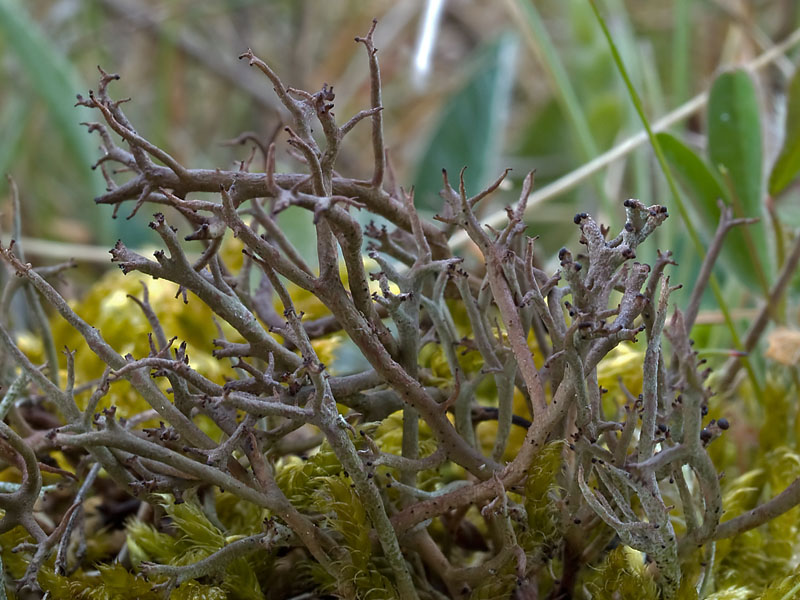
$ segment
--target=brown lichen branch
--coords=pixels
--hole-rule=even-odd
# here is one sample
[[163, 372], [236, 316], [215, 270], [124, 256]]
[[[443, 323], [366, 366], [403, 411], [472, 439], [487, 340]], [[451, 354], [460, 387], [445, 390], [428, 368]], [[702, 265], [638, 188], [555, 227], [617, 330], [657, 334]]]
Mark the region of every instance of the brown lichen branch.
[[374, 165], [371, 186], [377, 190], [383, 185], [385, 166], [385, 149], [383, 137], [382, 96], [382, 89], [380, 71], [377, 58], [378, 51], [375, 47], [373, 38], [378, 19], [374, 19], [366, 37], [356, 37], [355, 42], [363, 43], [367, 52], [370, 72], [370, 90], [372, 129], [373, 161]]

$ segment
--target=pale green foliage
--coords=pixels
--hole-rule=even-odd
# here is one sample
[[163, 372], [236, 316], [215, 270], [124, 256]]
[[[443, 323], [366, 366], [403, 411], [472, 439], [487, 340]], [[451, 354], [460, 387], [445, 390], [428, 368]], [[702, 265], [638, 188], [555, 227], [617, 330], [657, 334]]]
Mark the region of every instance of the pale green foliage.
[[[797, 509], [793, 509], [764, 526], [744, 533], [731, 539], [718, 542], [716, 578], [720, 588], [744, 584], [755, 590], [762, 589], [775, 579], [789, 574], [798, 554], [797, 534], [798, 530]], [[723, 522], [753, 507], [780, 492], [800, 474], [800, 457], [787, 447], [780, 447], [760, 457], [758, 462], [760, 467], [741, 476], [731, 483], [722, 502], [727, 512], [723, 515]]]
[[646, 572], [642, 554], [625, 546], [619, 546], [608, 554], [604, 563], [597, 571], [587, 578], [586, 589], [590, 592], [592, 600], [658, 600], [659, 596], [658, 588], [652, 576]]
[[334, 531], [341, 535], [346, 547], [350, 549], [354, 562], [362, 563], [363, 556], [369, 556], [371, 547], [369, 536], [369, 525], [364, 507], [347, 478], [337, 476], [324, 478], [317, 506], [329, 515], [328, 526]]
[[[372, 542], [369, 535], [371, 526], [364, 507], [329, 444], [326, 440], [316, 452], [307, 459], [289, 458], [280, 462], [276, 469], [276, 482], [293, 504], [306, 510], [326, 515], [325, 528], [332, 532], [347, 554], [346, 560], [337, 566], [340, 580], [353, 581], [359, 598], [366, 600], [397, 597], [390, 580], [380, 572], [378, 561], [372, 552]], [[396, 429], [388, 428], [383, 429], [370, 424], [364, 424], [360, 429], [370, 435], [374, 435], [375, 442], [383, 449], [398, 444], [394, 452], [398, 452], [401, 438], [397, 438]], [[315, 563], [310, 563], [308, 568], [315, 579], [326, 591], [333, 593], [338, 589], [337, 580]]]
[[[370, 435], [382, 452], [398, 455], [402, 455], [403, 415], [401, 410], [390, 415], [379, 423], [366, 424], [359, 429]], [[420, 457], [425, 457], [433, 453], [437, 446], [435, 439], [426, 423], [420, 420], [419, 427], [418, 453]], [[434, 491], [439, 483], [446, 483], [440, 470], [428, 469], [417, 473], [417, 479], [416, 484], [418, 488], [427, 491]], [[380, 475], [388, 474], [395, 478], [399, 475], [397, 470], [381, 467], [377, 470]]]
[[[128, 296], [142, 297], [141, 281], [146, 281], [151, 304], [167, 336], [176, 336], [187, 343], [187, 353], [191, 358], [193, 367], [214, 381], [223, 382], [225, 376], [232, 376], [233, 372], [227, 364], [214, 358], [212, 354], [214, 347], [211, 341], [217, 333], [214, 323], [212, 311], [195, 297], [190, 298], [190, 310], [175, 294], [178, 288], [175, 284], [162, 280], [149, 280], [125, 276], [116, 270], [108, 273], [93, 286], [85, 297], [75, 305], [75, 311], [84, 319], [99, 329], [106, 340], [122, 355], [130, 353], [135, 357], [146, 356], [149, 350], [148, 337], [150, 326], [144, 314]], [[95, 354], [84, 347], [81, 335], [64, 320], [55, 316], [50, 324], [57, 345], [79, 350], [75, 357], [76, 378], [80, 384], [100, 377], [106, 365]], [[149, 405], [135, 391], [126, 380], [114, 383], [99, 406], [103, 408], [114, 405], [119, 416], [129, 417], [148, 409]], [[25, 337], [22, 346], [35, 361], [41, 356], [40, 341]], [[236, 333], [225, 324], [225, 332], [229, 339], [238, 340]], [[86, 393], [76, 399], [82, 407], [90, 394]], [[216, 427], [211, 427], [209, 433], [213, 433]]]
[[[371, 436], [382, 451], [387, 453], [400, 454], [402, 446], [402, 432], [403, 414], [401, 410], [390, 415], [379, 423], [365, 424], [360, 429]], [[434, 452], [436, 448], [436, 442], [424, 421], [419, 421], [419, 444], [418, 452], [420, 456], [424, 457]]]
[[[338, 534], [347, 553], [347, 558], [336, 566], [339, 579], [353, 582], [359, 600], [390, 600], [399, 597], [391, 582], [380, 570], [380, 566], [372, 553], [372, 545], [369, 534], [371, 527], [367, 514], [361, 501], [347, 478], [343, 476], [329, 476], [321, 479], [318, 493], [315, 497], [316, 509], [327, 515], [327, 526]], [[326, 591], [333, 592], [336, 588], [336, 582], [329, 573], [317, 568], [312, 570], [315, 577]]]
[[40, 574], [39, 580], [42, 587], [50, 593], [53, 600], [71, 600], [77, 598], [83, 600], [125, 600], [139, 598], [146, 600], [156, 600], [160, 596], [153, 589], [153, 584], [142, 577], [132, 573], [119, 564], [107, 564], [98, 566], [98, 576], [88, 576], [84, 573], [72, 576], [68, 578], [56, 574], [50, 570], [43, 570]]
[[750, 588], [742, 586], [734, 586], [707, 596], [706, 600], [751, 600], [755, 596]]
[[324, 478], [338, 474], [342, 471], [342, 467], [329, 444], [326, 440], [316, 452], [305, 461], [297, 457], [286, 457], [277, 464], [275, 479], [280, 488], [294, 506], [304, 509], [309, 508], [315, 501], [315, 494], [317, 490], [323, 483]]
[[170, 596], [170, 600], [227, 600], [228, 596], [223, 589], [215, 586], [205, 586], [191, 581], [183, 584], [171, 592]]
[[549, 444], [543, 448], [534, 461], [529, 472], [525, 487], [525, 500], [524, 504], [527, 514], [527, 528], [522, 532], [517, 533], [518, 540], [529, 555], [546, 549], [548, 545], [556, 543], [560, 534], [558, 505], [555, 501], [559, 487], [557, 483], [557, 478], [561, 465], [562, 442], [558, 441]]
[[[293, 504], [299, 508], [310, 508], [319, 500], [314, 496], [325, 484], [328, 477], [337, 476], [343, 473], [342, 468], [328, 442], [324, 441], [317, 451], [305, 460], [295, 457], [287, 457], [278, 462], [276, 469], [276, 482]], [[370, 436], [381, 451], [397, 455], [401, 455], [402, 437], [402, 412], [396, 412], [379, 423], [365, 423], [359, 426], [360, 431]], [[436, 443], [427, 425], [420, 420], [419, 437], [419, 456], [424, 457], [434, 452], [436, 448]], [[443, 478], [437, 470], [426, 470], [418, 473], [417, 485], [421, 489], [432, 491]], [[379, 475], [389, 474], [393, 477], [397, 477], [397, 471], [381, 466], [378, 470]], [[357, 448], [363, 449], [363, 441], [354, 439]]]
[[759, 400], [759, 407], [763, 415], [763, 424], [759, 433], [759, 451], [766, 453], [781, 445], [796, 445], [791, 442], [795, 436], [792, 430], [795, 424], [796, 404], [796, 394], [792, 394], [788, 382], [781, 382], [779, 376], [768, 377], [763, 396]]
[[721, 590], [705, 597], [703, 600], [795, 600], [800, 597], [800, 575], [795, 574], [784, 577], [777, 578], [764, 589], [762, 593], [755, 592], [752, 587], [738, 585]]
[[796, 573], [779, 580], [776, 580], [768, 586], [759, 600], [793, 600], [800, 596], [800, 574]]
[[[48, 569], [41, 572], [40, 579], [43, 588], [48, 591], [52, 600], [163, 600], [163, 593], [153, 589], [153, 584], [142, 577], [132, 573], [118, 563], [98, 565], [98, 572], [94, 574], [80, 573], [67, 577], [57, 575]], [[224, 600], [229, 597], [224, 590], [217, 586], [205, 585], [191, 580], [181, 585], [171, 592], [170, 600]]]
[[2, 556], [2, 561], [5, 572], [9, 574], [16, 579], [21, 578], [24, 574], [31, 556], [29, 552], [13, 552], [13, 549], [20, 543], [33, 541], [21, 525], [14, 528], [0, 535], [0, 553]]
[[159, 531], [151, 525], [134, 519], [127, 524], [127, 543], [132, 562], [136, 566], [143, 561], [151, 561], [163, 564], [169, 563], [178, 552], [178, 540], [174, 537]]
[[513, 557], [499, 570], [483, 580], [480, 585], [474, 588], [470, 596], [470, 600], [504, 600], [510, 597], [510, 595], [514, 588], [517, 580], [516, 563], [516, 559]]
[[725, 506], [725, 513], [722, 519], [723, 522], [738, 515], [747, 510], [751, 509], [756, 503], [765, 479], [765, 473], [763, 469], [755, 469], [745, 473], [731, 482], [723, 497], [723, 506]]
[[[735, 517], [768, 500], [782, 491], [800, 475], [800, 457], [794, 449], [796, 442], [796, 393], [787, 378], [771, 372], [763, 394], [752, 407], [757, 410], [758, 444], [749, 461], [749, 470], [736, 478], [723, 483], [723, 522]], [[789, 582], [800, 557], [798, 509], [795, 508], [764, 525], [732, 538], [718, 541], [713, 575], [716, 591], [707, 600], [781, 598], [792, 586]], [[739, 402], [746, 405], [754, 400], [748, 385], [742, 385]], [[736, 469], [736, 463], [721, 456], [717, 459], [718, 467]], [[800, 597], [800, 592], [796, 591], [785, 598]]]
[[217, 492], [216, 497], [216, 509], [219, 520], [225, 527], [229, 535], [239, 535], [248, 536], [262, 532], [264, 519], [268, 516], [266, 510], [254, 504], [242, 501], [231, 492]]
[[[546, 445], [537, 455], [529, 470], [529, 474], [525, 485], [524, 505], [526, 517], [525, 523], [515, 522], [515, 532], [517, 540], [526, 553], [528, 563], [540, 561], [542, 557], [553, 545], [558, 543], [561, 533], [559, 524], [560, 516], [556, 500], [558, 488], [557, 477], [560, 469], [563, 444], [560, 440]], [[517, 569], [516, 558], [512, 557], [496, 572], [473, 589], [470, 600], [488, 600], [508, 598], [517, 583]]]
[[[164, 494], [162, 505], [176, 531], [174, 536], [158, 531], [152, 526], [133, 520], [128, 525], [128, 545], [133, 565], [146, 561], [177, 566], [192, 564], [205, 558], [224, 547], [228, 541], [227, 536], [209, 520], [199, 505], [194, 500], [177, 504], [169, 497]], [[218, 574], [223, 589], [228, 593], [230, 598], [239, 598], [243, 600], [260, 600], [263, 596], [256, 572], [246, 558], [238, 558], [225, 567], [224, 573]]]

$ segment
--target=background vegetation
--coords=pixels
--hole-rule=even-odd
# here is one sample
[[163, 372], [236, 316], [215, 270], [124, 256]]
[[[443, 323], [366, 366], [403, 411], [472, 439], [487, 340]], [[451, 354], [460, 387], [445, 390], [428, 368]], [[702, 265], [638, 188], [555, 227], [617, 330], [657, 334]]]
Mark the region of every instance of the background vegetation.
[[[250, 130], [267, 135], [278, 126], [277, 103], [266, 83], [234, 58], [248, 46], [258, 50], [295, 88], [317, 89], [326, 81], [337, 89], [337, 105], [344, 114], [364, 105], [369, 84], [352, 41], [362, 23], [378, 16], [387, 130], [399, 182], [417, 185], [417, 201], [434, 213], [438, 207], [439, 171], [469, 165], [468, 183], [488, 182], [499, 168], [512, 167], [517, 185], [528, 168], [536, 168], [539, 190], [642, 129], [588, 1], [529, 2], [521, 0], [488, 3], [453, 0], [446, 2], [425, 79], [413, 69], [425, 7], [424, 2], [340, 1], [326, 3], [323, 10], [314, 2], [233, 0], [216, 2], [107, 0], [3, 1], [0, 6], [2, 72], [0, 170], [24, 182], [25, 234], [31, 237], [75, 243], [106, 245], [121, 236], [131, 246], [149, 240], [145, 215], [107, 227], [107, 212], [86, 210], [86, 202], [105, 187], [101, 175], [86, 168], [97, 159], [96, 144], [78, 123], [91, 117], [90, 110], [70, 108], [76, 94], [93, 86], [98, 64], [123, 76], [123, 89], [137, 101], [128, 108], [142, 135], [168, 147], [180, 161], [207, 167], [231, 164], [232, 151], [220, 144]], [[747, 62], [790, 34], [799, 21], [797, 4], [789, 0], [719, 2], [683, 0], [649, 3], [611, 1], [600, 3], [645, 110], [653, 120], [709, 88], [718, 70]], [[547, 210], [536, 211], [546, 249], [555, 251], [572, 232], [563, 222], [578, 209], [600, 211], [603, 220], [620, 219], [609, 203], [623, 197], [663, 199], [669, 192], [646, 144], [568, 191], [548, 195]], [[789, 76], [793, 73], [792, 52], [756, 73], [765, 170], [780, 150]], [[705, 154], [707, 116], [701, 108], [671, 129], [692, 148]], [[370, 161], [366, 143], [344, 148], [343, 167], [366, 173]], [[680, 240], [682, 228], [676, 224], [669, 233]], [[517, 195], [509, 189], [499, 206]], [[789, 206], [791, 190], [778, 203]], [[248, 146], [235, 151], [246, 159]], [[701, 202], [693, 196], [686, 199], [690, 206]], [[44, 164], [52, 176], [41, 176]]]
[[[760, 217], [761, 222], [730, 237], [715, 268], [716, 290], [705, 297], [693, 335], [697, 348], [716, 368], [737, 351], [747, 351], [746, 378], [728, 405], [714, 404], [715, 414], [730, 417], [731, 429], [712, 454], [726, 474], [728, 498], [745, 510], [793, 481], [800, 423], [796, 407], [800, 345], [798, 279], [793, 277], [779, 302], [769, 295], [800, 225], [800, 192], [796, 177], [800, 162], [800, 77], [793, 76], [799, 50], [791, 46], [762, 66], [758, 58], [800, 28], [800, 8], [793, 0], [752, 1], [597, 2], [641, 105], [639, 114], [590, 1], [446, 2], [436, 34], [427, 76], [415, 67], [425, 2], [316, 2], [231, 0], [224, 2], [102, 0], [0, 1], [0, 55], [3, 61], [0, 107], [0, 172], [10, 172], [22, 187], [22, 219], [27, 253], [41, 264], [73, 255], [85, 257], [68, 293], [77, 297], [108, 268], [106, 251], [118, 237], [132, 248], [157, 242], [148, 225], [151, 211], [110, 221], [111, 208], [89, 206], [106, 186], [100, 173], [87, 167], [97, 159], [96, 141], [77, 122], [97, 118], [84, 108], [71, 108], [75, 94], [95, 86], [97, 64], [122, 75], [117, 93], [135, 98], [125, 109], [140, 133], [194, 168], [213, 168], [248, 158], [250, 145], [224, 146], [246, 130], [283, 140], [278, 102], [261, 76], [234, 59], [249, 46], [267, 59], [288, 85], [313, 91], [326, 82], [336, 87], [338, 112], [351, 115], [369, 104], [369, 81], [362, 54], [352, 40], [374, 16], [382, 23], [376, 34], [383, 74], [386, 135], [398, 182], [416, 187], [419, 211], [431, 215], [440, 209], [441, 167], [454, 173], [467, 164], [467, 186], [479, 190], [507, 166], [515, 169], [493, 203], [481, 208], [485, 220], [516, 199], [526, 170], [536, 169], [536, 190], [530, 200], [529, 225], [546, 257], [578, 242], [571, 215], [585, 210], [617, 231], [624, 223], [618, 203], [627, 196], [668, 206], [673, 214], [640, 257], [652, 261], [657, 247], [674, 251], [673, 281], [694, 282], [701, 262], [698, 250], [709, 244], [719, 215], [718, 197], [733, 207], [737, 216]], [[718, 578], [743, 587], [746, 582], [733, 572], [747, 562], [761, 588], [797, 564], [796, 541], [783, 534], [796, 532], [797, 515], [788, 514], [782, 530], [775, 528], [734, 548], [721, 544]], [[659, 154], [646, 142], [596, 170], [591, 162], [642, 131], [642, 113], [652, 122], [686, 105], [694, 107], [659, 137]], [[368, 130], [364, 127], [343, 147], [337, 169], [366, 177], [372, 169]], [[282, 227], [298, 247], [312, 237], [308, 220], [289, 209], [280, 216]], [[11, 306], [8, 317], [21, 328], [33, 318], [22, 301]], [[766, 303], [771, 326], [745, 336]], [[780, 545], [781, 568], [754, 559]], [[2, 230], [7, 241], [11, 210], [3, 210]], [[681, 305], [692, 285], [670, 299]], [[690, 102], [705, 91], [709, 102]], [[469, 257], [475, 250], [466, 243], [460, 249]], [[344, 355], [338, 368], [351, 366]]]

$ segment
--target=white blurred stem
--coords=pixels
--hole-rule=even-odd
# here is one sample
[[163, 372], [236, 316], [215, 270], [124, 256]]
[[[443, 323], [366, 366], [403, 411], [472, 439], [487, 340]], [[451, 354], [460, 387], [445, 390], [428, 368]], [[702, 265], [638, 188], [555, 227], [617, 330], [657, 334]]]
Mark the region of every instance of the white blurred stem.
[[427, 0], [424, 15], [420, 25], [419, 35], [413, 65], [412, 81], [418, 89], [425, 88], [431, 68], [431, 60], [435, 40], [438, 33], [444, 6], [446, 0]]

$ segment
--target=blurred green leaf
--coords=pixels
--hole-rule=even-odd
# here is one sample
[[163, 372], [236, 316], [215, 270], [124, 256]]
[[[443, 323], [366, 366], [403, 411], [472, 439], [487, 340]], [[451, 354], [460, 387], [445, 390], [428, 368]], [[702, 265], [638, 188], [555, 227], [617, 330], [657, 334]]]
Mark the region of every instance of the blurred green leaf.
[[741, 69], [723, 73], [715, 80], [711, 88], [708, 109], [708, 152], [712, 165], [727, 173], [736, 196], [740, 202], [745, 216], [757, 217], [761, 215], [762, 159], [762, 141], [759, 109], [755, 87], [749, 74]]
[[782, 149], [772, 169], [769, 179], [768, 191], [771, 196], [776, 196], [788, 186], [800, 171], [800, 70], [793, 77], [789, 87], [787, 98], [787, 111], [784, 140]]
[[478, 51], [479, 55], [470, 77], [462, 88], [456, 91], [442, 110], [441, 117], [418, 164], [415, 185], [417, 203], [420, 208], [436, 211], [441, 205], [438, 194], [442, 187], [441, 169], [447, 169], [453, 181], [464, 166], [469, 167], [465, 173], [465, 183], [469, 193], [475, 193], [497, 176], [496, 158], [504, 136], [505, 119], [510, 109], [511, 93], [515, 70], [516, 38], [511, 35], [504, 35]]
[[[731, 198], [720, 175], [714, 170], [695, 152], [674, 136], [668, 133], [660, 133], [656, 136], [667, 160], [679, 179], [691, 206], [700, 219], [701, 230], [708, 241], [712, 238], [719, 222], [720, 212], [717, 202], [721, 198], [726, 204], [731, 205]], [[737, 227], [728, 233], [720, 256], [728, 269], [749, 286], [756, 286], [760, 284], [757, 274], [758, 265], [749, 251], [742, 227]], [[754, 239], [762, 240], [765, 233], [761, 230], [750, 232]], [[761, 227], [756, 225], [749, 228]]]
[[785, 226], [791, 228], [800, 228], [800, 192], [796, 189], [788, 189], [775, 204], [775, 209], [780, 222]]
[[[718, 169], [725, 181], [729, 182], [731, 194], [726, 198], [731, 200], [736, 217], [762, 217], [762, 165], [763, 157], [760, 116], [756, 90], [750, 75], [742, 69], [721, 73], [711, 87], [708, 108], [708, 153], [712, 165]], [[751, 283], [758, 282], [763, 289], [768, 289], [765, 274], [771, 265], [765, 228], [761, 223], [744, 230], [733, 231], [727, 246], [745, 246], [736, 252], [758, 256], [758, 261], [750, 259], [747, 266], [739, 265], [736, 271]]]
[[298, 207], [289, 207], [277, 214], [277, 222], [280, 228], [301, 256], [312, 269], [317, 269], [316, 230], [309, 212]]
[[692, 27], [691, 0], [675, 0], [673, 10], [674, 19], [673, 36], [671, 47], [671, 65], [672, 101], [676, 105], [685, 101], [689, 96], [693, 74], [691, 67], [691, 55], [692, 37], [691, 33]]
[[[569, 137], [570, 133], [558, 103], [554, 99], [550, 99], [531, 115], [526, 125], [518, 132], [519, 142], [513, 154], [527, 158], [536, 158], [537, 164], [537, 187], [545, 181], [549, 182], [569, 170], [572, 159], [569, 153], [571, 147]], [[544, 163], [543, 167], [538, 163]]]
[[78, 171], [83, 174], [87, 194], [98, 195], [105, 191], [101, 176], [88, 168], [96, 159], [93, 140], [78, 123], [87, 119], [88, 110], [73, 108], [76, 93], [84, 88], [73, 67], [65, 57], [63, 51], [52, 44], [19, 3], [14, 0], [0, 0], [0, 32], [6, 39], [8, 48], [12, 50], [37, 93], [46, 104], [57, 132], [65, 140], [72, 152], [70, 157]]
[[[20, 145], [31, 110], [31, 104], [20, 97], [11, 97], [0, 114], [0, 131], [4, 132], [0, 140], [0, 175], [4, 175], [8, 172]], [[0, 180], [0, 189], [4, 188], [6, 182], [4, 178]]]
[[617, 90], [599, 90], [592, 94], [586, 105], [586, 117], [595, 140], [601, 148], [606, 148], [611, 146], [622, 128], [624, 117], [624, 110]]
[[655, 134], [670, 165], [676, 172], [689, 195], [695, 212], [700, 216], [707, 232], [713, 233], [719, 218], [720, 213], [717, 200], [722, 199], [729, 204], [730, 198], [719, 175], [711, 169], [701, 157], [676, 137], [668, 133], [659, 133]]
[[[519, 137], [519, 143], [512, 155], [523, 159], [526, 163], [536, 167], [536, 188], [540, 189], [570, 170], [576, 163], [572, 132], [562, 113], [562, 108], [556, 100], [551, 99], [532, 115], [528, 123], [516, 133]], [[553, 218], [546, 225], [530, 220], [533, 227], [531, 231], [538, 235], [537, 247], [544, 255], [555, 254], [564, 245], [564, 241], [575, 235], [575, 228], [569, 215], [576, 213], [580, 189], [574, 188], [559, 195], [557, 207], [554, 203], [547, 210], [548, 217], [556, 215], [558, 210], [564, 210], [566, 219]]]

